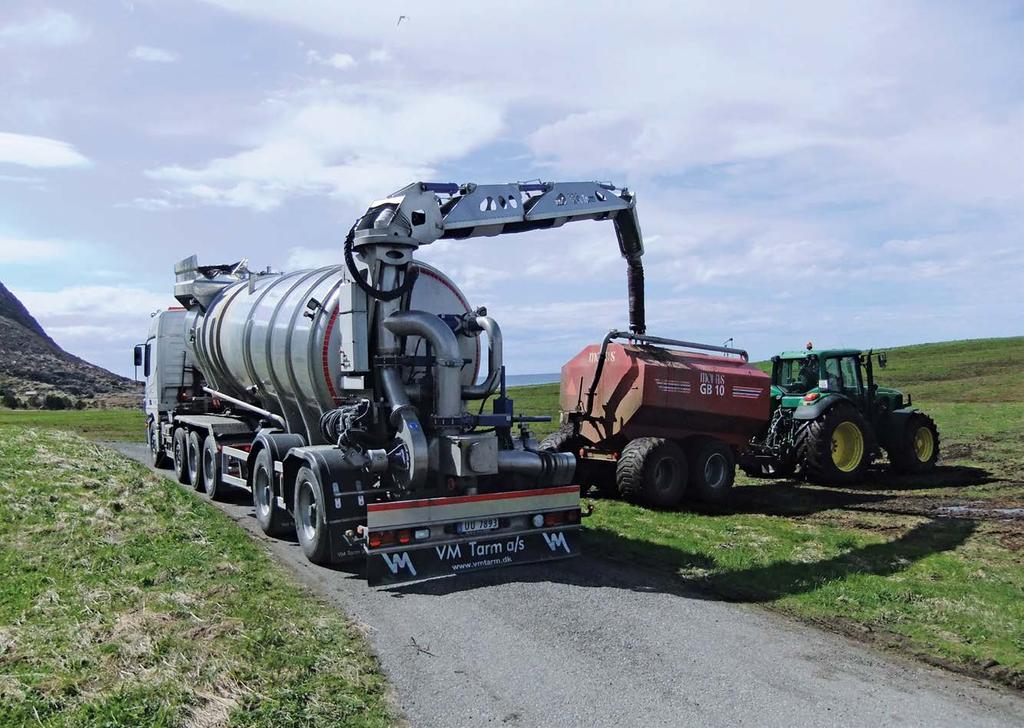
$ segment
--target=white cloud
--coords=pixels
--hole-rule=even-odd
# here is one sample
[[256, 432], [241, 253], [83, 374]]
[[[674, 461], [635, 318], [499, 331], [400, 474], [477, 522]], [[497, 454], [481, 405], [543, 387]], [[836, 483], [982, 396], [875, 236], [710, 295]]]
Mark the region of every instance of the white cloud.
[[158, 63], [172, 63], [178, 60], [179, 57], [177, 53], [160, 48], [142, 45], [138, 45], [129, 52], [130, 57], [140, 61]]
[[316, 86], [295, 96], [273, 100], [281, 111], [277, 120], [259, 135], [258, 145], [232, 156], [217, 158], [200, 167], [170, 165], [147, 171], [150, 178], [171, 184], [173, 194], [210, 204], [270, 210], [292, 196], [324, 194], [362, 203], [417, 179], [430, 177], [438, 163], [461, 157], [492, 139], [502, 127], [500, 110], [468, 97], [442, 92], [422, 92], [412, 89], [358, 91], [348, 87]]
[[339, 70], [344, 70], [352, 68], [358, 64], [356, 60], [351, 54], [338, 52], [325, 56], [314, 50], [307, 51], [307, 63], [311, 63], [332, 67]]
[[392, 59], [392, 57], [388, 50], [384, 48], [379, 48], [373, 50], [368, 53], [367, 58], [370, 62], [381, 64], [389, 63]]
[[[127, 286], [116, 286], [99, 285], [95, 286], [72, 286], [54, 291], [16, 290], [16, 294], [29, 311], [41, 319], [53, 320], [68, 316], [78, 316], [80, 322], [91, 323], [102, 318], [123, 318], [136, 319], [142, 316], [148, 319], [150, 313], [169, 304], [170, 293], [156, 294], [149, 290]], [[58, 320], [55, 325], [68, 325]]]
[[69, 253], [71, 247], [60, 241], [10, 237], [0, 236], [0, 264], [30, 264], [50, 262], [61, 259]]
[[341, 244], [335, 248], [310, 248], [299, 246], [290, 249], [284, 267], [284, 271], [290, 271], [317, 268], [340, 264], [342, 260]]
[[76, 167], [91, 165], [91, 161], [79, 152], [69, 143], [44, 137], [4, 132], [0, 132], [0, 164], [5, 163], [37, 168]]
[[88, 30], [71, 15], [63, 12], [48, 9], [38, 13], [34, 16], [23, 21], [0, 26], [0, 46], [8, 44], [64, 46], [84, 40], [89, 35]]

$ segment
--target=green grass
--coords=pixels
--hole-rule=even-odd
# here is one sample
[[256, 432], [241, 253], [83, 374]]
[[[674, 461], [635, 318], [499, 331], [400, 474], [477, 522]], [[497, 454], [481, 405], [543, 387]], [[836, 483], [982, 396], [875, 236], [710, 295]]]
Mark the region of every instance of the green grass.
[[0, 409], [0, 425], [18, 425], [37, 428], [58, 429], [76, 432], [89, 439], [117, 441], [136, 440], [145, 440], [145, 420], [142, 411], [138, 409], [96, 409], [74, 410], [18, 410]]
[[[671, 571], [681, 583], [727, 599], [755, 602], [956, 668], [987, 675], [1024, 688], [1024, 531], [1018, 521], [935, 518], [937, 507], [978, 500], [991, 507], [1024, 505], [1024, 348], [1024, 337], [920, 345], [889, 350], [889, 366], [876, 372], [880, 384], [899, 387], [936, 420], [942, 436], [943, 467], [927, 477], [893, 477], [880, 472], [860, 488], [836, 488], [739, 478], [735, 495], [725, 507], [688, 512], [659, 512], [615, 501], [600, 501], [586, 531], [587, 547], [610, 556]], [[510, 390], [520, 413], [558, 415], [558, 385], [540, 385]], [[541, 435], [557, 427], [553, 424], [535, 428]]]
[[393, 723], [385, 698], [386, 683], [359, 634], [343, 615], [295, 585], [257, 543], [226, 516], [170, 481], [79, 437], [53, 430], [0, 426], [0, 675], [0, 726], [47, 726], [384, 726]]

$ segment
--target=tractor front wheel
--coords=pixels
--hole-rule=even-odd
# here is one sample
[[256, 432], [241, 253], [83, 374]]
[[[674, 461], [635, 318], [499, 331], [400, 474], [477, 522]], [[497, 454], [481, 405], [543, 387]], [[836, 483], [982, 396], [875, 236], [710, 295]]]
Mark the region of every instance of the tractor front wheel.
[[688, 479], [687, 459], [682, 449], [673, 441], [661, 438], [642, 437], [632, 440], [623, 448], [616, 467], [616, 482], [620, 495], [628, 501], [665, 509], [677, 507], [684, 496]]
[[817, 418], [806, 423], [796, 433], [796, 447], [802, 474], [810, 481], [823, 484], [851, 484], [860, 480], [869, 463], [870, 443], [867, 423], [853, 407], [841, 404], [833, 407]]
[[907, 419], [905, 428], [898, 438], [889, 454], [890, 463], [893, 469], [902, 473], [921, 473], [930, 470], [934, 467], [939, 455], [939, 432], [932, 418], [922, 413], [916, 413]]

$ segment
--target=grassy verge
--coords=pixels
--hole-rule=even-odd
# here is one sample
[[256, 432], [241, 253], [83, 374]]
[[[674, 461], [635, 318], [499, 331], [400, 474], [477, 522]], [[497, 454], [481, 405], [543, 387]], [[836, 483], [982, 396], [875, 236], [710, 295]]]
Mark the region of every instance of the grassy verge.
[[385, 700], [385, 681], [361, 639], [342, 614], [295, 586], [250, 537], [222, 514], [171, 483], [74, 435], [40, 429], [0, 426], [0, 668], [0, 725], [89, 726], [335, 726], [383, 726], [392, 723]]
[[89, 439], [98, 440], [145, 440], [145, 420], [142, 411], [138, 409], [98, 409], [49, 411], [45, 410], [18, 410], [0, 409], [0, 425], [19, 425], [28, 427], [66, 430], [76, 432]]

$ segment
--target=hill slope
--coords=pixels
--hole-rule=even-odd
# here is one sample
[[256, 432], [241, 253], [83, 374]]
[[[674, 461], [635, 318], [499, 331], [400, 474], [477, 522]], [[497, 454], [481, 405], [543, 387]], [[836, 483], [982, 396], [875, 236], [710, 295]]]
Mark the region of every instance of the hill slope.
[[0, 282], [0, 392], [23, 402], [44, 400], [48, 394], [63, 399], [65, 406], [82, 401], [94, 401], [110, 404], [133, 405], [139, 391], [139, 384], [89, 363], [65, 351], [50, 338], [42, 327], [19, 300]]

